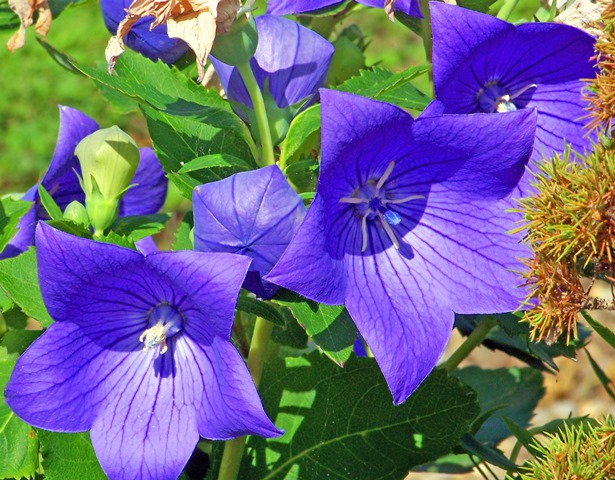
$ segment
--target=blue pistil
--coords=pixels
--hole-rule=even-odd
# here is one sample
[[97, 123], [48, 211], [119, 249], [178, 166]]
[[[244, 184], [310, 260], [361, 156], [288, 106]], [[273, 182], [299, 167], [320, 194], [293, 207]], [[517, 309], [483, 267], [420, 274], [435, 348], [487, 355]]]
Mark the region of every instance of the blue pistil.
[[396, 212], [387, 208], [388, 204], [401, 204], [409, 201], [426, 198], [422, 195], [413, 195], [398, 199], [391, 199], [387, 198], [386, 191], [383, 187], [391, 174], [395, 165], [394, 161], [390, 162], [382, 176], [376, 181], [372, 179], [365, 184], [354, 191], [350, 197], [346, 197], [340, 198], [339, 202], [353, 204], [357, 213], [361, 218], [362, 246], [361, 252], [365, 252], [368, 243], [367, 220], [373, 220], [378, 217], [380, 224], [396, 249], [399, 249], [400, 245], [396, 235], [391, 226], [396, 226], [400, 224], [402, 220], [401, 216]]

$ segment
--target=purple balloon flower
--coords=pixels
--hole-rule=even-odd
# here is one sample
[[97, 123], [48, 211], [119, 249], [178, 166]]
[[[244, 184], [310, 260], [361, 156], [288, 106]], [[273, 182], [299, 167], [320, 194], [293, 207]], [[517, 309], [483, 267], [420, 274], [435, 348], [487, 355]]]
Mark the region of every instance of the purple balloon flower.
[[504, 200], [519, 180], [531, 151], [535, 126], [535, 112], [526, 110], [505, 115], [450, 115], [413, 120], [409, 114], [394, 106], [345, 93], [322, 90], [322, 152], [321, 171], [314, 200], [302, 225], [275, 267], [265, 279], [324, 304], [345, 304], [359, 331], [373, 353], [387, 381], [396, 404], [403, 402], [433, 369], [446, 344], [453, 326], [454, 313], [489, 313], [511, 311], [518, 307], [524, 296], [511, 269], [522, 269], [516, 258], [529, 255], [519, 237], [507, 234], [518, 218], [505, 212]]
[[[341, 3], [341, 0], [268, 0], [267, 5], [267, 13], [279, 15], [294, 14], [311, 12]], [[408, 15], [422, 18], [423, 16], [420, 11], [419, 1], [415, 0], [397, 0], [394, 5], [394, 9], [402, 12]], [[385, 0], [356, 0], [357, 2], [371, 7], [384, 8]]]
[[243, 286], [259, 297], [270, 298], [276, 293], [279, 287], [268, 282], [262, 281], [262, 277], [271, 270], [282, 254], [305, 216], [305, 207], [302, 200], [290, 186], [278, 167], [274, 165], [248, 172], [239, 173], [223, 180], [206, 184], [195, 188], [193, 195], [194, 217], [194, 241], [196, 250], [207, 252], [222, 252], [243, 254], [253, 259]]
[[[334, 50], [332, 44], [317, 34], [293, 21], [272, 15], [263, 15], [255, 18], [259, 37], [257, 50], [250, 63], [260, 88], [264, 91], [266, 83], [268, 91], [279, 109], [286, 109], [298, 105], [295, 111], [309, 103], [316, 96], [318, 88], [324, 85]], [[212, 57], [210, 57], [223, 87], [232, 101], [253, 109], [251, 99], [237, 68], [225, 64]], [[239, 109], [238, 113], [247, 119], [247, 114]]]
[[[81, 168], [78, 160], [74, 153], [77, 144], [84, 138], [99, 129], [98, 124], [88, 116], [77, 110], [60, 105], [60, 128], [54, 153], [49, 166], [42, 179], [41, 183], [62, 210], [72, 201], [85, 202], [85, 196], [75, 172], [81, 173]], [[167, 182], [163, 169], [151, 148], [140, 148], [140, 161], [133, 182], [136, 186], [129, 189], [120, 202], [119, 216], [144, 215], [158, 213], [164, 202], [167, 190]], [[37, 184], [25, 193], [22, 199], [35, 202], [33, 206], [20, 220], [17, 233], [6, 247], [0, 254], [0, 259], [13, 257], [23, 252], [35, 243], [35, 229], [39, 220], [49, 218], [40, 201]]]
[[[188, 45], [180, 39], [170, 38], [167, 34], [167, 25], [160, 25], [150, 30], [154, 18], [145, 18], [137, 21], [126, 35], [124, 41], [128, 47], [155, 62], [159, 59], [168, 64], [175, 62], [185, 54], [189, 49]], [[116, 35], [119, 23], [126, 17], [126, 9], [132, 4], [134, 0], [100, 0], [101, 7], [104, 23], [111, 34]]]
[[163, 252], [145, 256], [133, 250], [72, 236], [41, 223], [37, 229], [37, 256], [42, 296], [55, 323], [20, 356], [6, 388], [5, 397], [12, 410], [25, 421], [39, 428], [62, 432], [90, 431], [92, 443], [103, 470], [112, 479], [173, 479], [178, 477], [201, 436], [215, 440], [224, 440], [248, 434], [270, 437], [280, 435], [265, 413], [244, 361], [230, 341], [235, 302], [250, 260], [239, 255], [192, 252]]
[[594, 63], [590, 59], [594, 54], [594, 38], [581, 30], [565, 25], [549, 23], [531, 23], [515, 26], [492, 16], [437, 2], [430, 2], [433, 33], [433, 72], [436, 97], [440, 102], [440, 113], [500, 112], [534, 108], [538, 111], [536, 137], [532, 158], [536, 160], [563, 151], [565, 141], [581, 152], [590, 146], [591, 137], [585, 127], [589, 120], [585, 109], [587, 102], [582, 99], [582, 90], [585, 84], [581, 79], [595, 77]]

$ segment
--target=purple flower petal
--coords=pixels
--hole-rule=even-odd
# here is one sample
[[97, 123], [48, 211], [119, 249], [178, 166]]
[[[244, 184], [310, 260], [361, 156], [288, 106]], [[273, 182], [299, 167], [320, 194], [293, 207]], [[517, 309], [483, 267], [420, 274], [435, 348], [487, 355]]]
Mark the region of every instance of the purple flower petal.
[[[165, 63], [172, 63], [179, 59], [187, 52], [189, 48], [187, 44], [181, 40], [174, 38], [170, 38], [167, 33], [166, 25], [160, 25], [150, 30], [154, 18], [144, 18], [137, 21], [126, 36], [124, 40], [127, 46], [133, 50], [140, 53], [153, 61], [161, 60]], [[115, 35], [119, 24], [126, 16], [126, 10], [133, 2], [133, 0], [101, 0], [100, 2], [103, 18], [105, 25], [111, 34]]]
[[341, 3], [342, 0], [269, 0], [267, 3], [267, 13], [270, 14], [282, 15], [308, 12], [313, 11], [336, 4]]
[[121, 200], [119, 210], [119, 216], [144, 215], [157, 213], [162, 207], [166, 198], [168, 182], [164, 171], [159, 161], [151, 148], [140, 148], [140, 160], [132, 182], [135, 186], [129, 189]]
[[[268, 88], [277, 106], [282, 109], [313, 98], [318, 88], [324, 85], [334, 49], [331, 43], [312, 31], [290, 20], [272, 15], [263, 15], [255, 18], [260, 40], [256, 52], [250, 63], [260, 88], [264, 90], [266, 81]], [[211, 58], [223, 86], [231, 100], [252, 108], [252, 104], [245, 86], [237, 69]]]
[[17, 415], [37, 427], [58, 431], [91, 431], [93, 445], [102, 467], [109, 477], [123, 479], [174, 478], [180, 474], [201, 434], [217, 440], [248, 434], [275, 436], [281, 434], [266, 416], [244, 361], [229, 341], [235, 301], [250, 260], [238, 255], [189, 252], [166, 252], [144, 256], [132, 250], [74, 237], [41, 223], [37, 229], [37, 255], [43, 299], [56, 322], [19, 358], [6, 390], [6, 400]]
[[255, 276], [245, 278], [244, 287], [260, 297], [271, 298], [277, 290], [276, 286], [266, 282], [261, 282], [260, 278], [271, 270], [286, 248], [305, 215], [305, 208], [301, 199], [290, 186], [277, 166], [269, 166], [258, 170], [236, 174], [226, 179], [197, 187], [193, 192], [195, 250], [207, 252], [225, 252], [245, 255], [253, 259], [249, 269]]
[[0, 259], [11, 258], [16, 256], [26, 251], [30, 246], [34, 245], [36, 224], [38, 223], [38, 218], [35, 205], [33, 205], [20, 219], [17, 225], [17, 232], [5, 247], [0, 253]]
[[526, 253], [518, 238], [506, 234], [514, 225], [516, 216], [503, 213], [507, 205], [501, 200], [514, 189], [532, 150], [535, 112], [525, 110], [496, 116], [480, 115], [450, 115], [422, 117], [415, 121], [398, 107], [344, 93], [322, 90], [321, 94], [323, 150], [320, 175], [315, 199], [302, 226], [267, 279], [317, 301], [335, 303], [344, 303], [383, 371], [396, 403], [404, 401], [417, 387], [434, 366], [450, 336], [455, 312], [499, 312], [516, 308], [523, 296], [513, 289], [519, 281], [506, 269], [522, 267], [516, 256]]
[[585, 85], [583, 79], [594, 78], [595, 66], [592, 62], [594, 38], [584, 32], [566, 25], [543, 23], [528, 24], [517, 27], [487, 15], [432, 1], [431, 6], [434, 43], [433, 66], [436, 97], [444, 106], [445, 113], [491, 112], [535, 108], [538, 112], [536, 139], [532, 158], [536, 160], [564, 151], [564, 141], [580, 152], [590, 147], [595, 134], [589, 134], [584, 127], [588, 122], [582, 91]]
[[[394, 5], [394, 10], [402, 12], [410, 16], [418, 17], [419, 18], [423, 18], [420, 8], [419, 2], [415, 0], [397, 0]], [[379, 8], [384, 8], [385, 0], [355, 0], [359, 3], [369, 6]]]

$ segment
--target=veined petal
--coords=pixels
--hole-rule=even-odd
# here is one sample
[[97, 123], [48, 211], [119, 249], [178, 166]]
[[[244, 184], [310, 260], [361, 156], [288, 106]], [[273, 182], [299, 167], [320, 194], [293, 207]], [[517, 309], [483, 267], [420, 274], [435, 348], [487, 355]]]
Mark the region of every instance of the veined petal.
[[226, 253], [209, 253], [186, 251], [178, 252], [162, 252], [150, 254], [147, 258], [147, 263], [152, 272], [160, 275], [169, 285], [173, 285], [173, 299], [169, 302], [186, 317], [184, 328], [189, 335], [196, 341], [209, 344], [214, 336], [219, 336], [226, 340], [230, 339], [235, 303], [250, 262], [248, 257]]
[[316, 10], [339, 3], [343, 0], [269, 0], [267, 3], [267, 13], [270, 14], [282, 15], [308, 12]]
[[42, 185], [50, 192], [54, 189], [54, 185], [66, 174], [71, 173], [74, 175], [73, 169], [79, 169], [79, 164], [74, 152], [77, 145], [82, 139], [99, 129], [98, 124], [88, 116], [78, 110], [68, 107], [60, 106], [60, 127], [54, 153], [49, 166], [41, 181]]
[[409, 259], [401, 255], [392, 247], [383, 232], [375, 231], [365, 255], [350, 255], [346, 257], [347, 275], [346, 306], [361, 335], [365, 339], [381, 369], [391, 392], [395, 404], [400, 404], [410, 396], [435, 366], [450, 336], [454, 320], [453, 310], [445, 306], [445, 299], [432, 294], [437, 287], [436, 281], [422, 269], [418, 270], [413, 266], [422, 262], [420, 258]]
[[[267, 86], [277, 106], [282, 109], [298, 103], [315, 95], [318, 88], [324, 84], [334, 50], [332, 44], [314, 32], [293, 21], [273, 15], [263, 15], [255, 18], [259, 37], [257, 51], [250, 62], [261, 91]], [[238, 70], [214, 59], [213, 62], [221, 82], [231, 100], [253, 108], [249, 95]]]
[[[397, 11], [400, 11], [408, 15], [420, 18], [423, 18], [418, 1], [414, 0], [397, 0], [394, 5], [394, 9]], [[359, 3], [369, 6], [379, 8], [383, 8], [386, 0], [355, 0]]]
[[259, 281], [260, 277], [268, 273], [283, 253], [305, 215], [305, 208], [301, 199], [288, 183], [278, 167], [274, 165], [253, 171], [238, 173], [226, 179], [197, 187], [193, 192], [195, 248], [200, 251], [237, 253], [253, 258], [250, 268], [257, 278], [247, 277], [243, 287], [262, 297], [271, 297], [277, 289], [267, 282], [263, 283]]
[[[478, 54], [477, 47], [496, 38], [502, 33], [508, 31], [515, 31], [513, 25], [489, 15], [482, 14], [461, 8], [434, 1], [430, 3], [431, 20], [433, 35], [433, 70], [434, 84], [437, 97], [440, 97], [442, 88], [469, 59]], [[479, 78], [481, 82], [489, 79]], [[473, 79], [465, 79], [468, 83]]]
[[140, 148], [140, 160], [134, 177], [131, 183], [135, 185], [128, 190], [120, 202], [119, 211], [119, 216], [144, 215], [157, 213], [162, 207], [166, 198], [168, 183], [165, 173], [159, 161], [151, 148]]
[[521, 215], [504, 211], [515, 206], [515, 202], [508, 199], [499, 201], [470, 199], [460, 202], [445, 186], [433, 186], [429, 201], [418, 225], [404, 240], [412, 246], [414, 253], [423, 260], [416, 263], [415, 270], [422, 278], [432, 277], [435, 281], [431, 287], [431, 295], [440, 298], [446, 298], [455, 313], [472, 314], [509, 312], [518, 309], [525, 296], [525, 291], [519, 287], [521, 282], [517, 273], [525, 268], [519, 259], [531, 257], [531, 252], [522, 242], [522, 234], [513, 235], [508, 233], [521, 219]]
[[292, 290], [312, 300], [331, 305], [338, 305], [344, 303], [345, 277], [343, 259], [335, 253], [338, 249], [330, 244], [330, 238], [325, 228], [325, 217], [328, 213], [324, 208], [324, 204], [321, 197], [317, 194], [309, 209], [303, 222], [280, 259], [268, 275], [263, 278], [268, 281]]
[[158, 278], [150, 273], [145, 265], [145, 257], [139, 252], [109, 244], [104, 244], [76, 237], [54, 229], [43, 223], [39, 223], [36, 234], [37, 257], [42, 295], [51, 316], [58, 322], [69, 321], [85, 325], [96, 325], [110, 335], [122, 336], [124, 330], [139, 326], [143, 330], [147, 324], [146, 313], [159, 302], [172, 301], [173, 292]]
[[207, 346], [187, 340], [178, 347], [178, 361], [185, 369], [184, 375], [185, 385], [202, 398], [197, 403], [197, 422], [200, 435], [211, 440], [225, 440], [239, 436], [253, 434], [271, 438], [279, 435], [283, 432], [276, 428], [264, 412], [260, 399], [245, 363], [235, 348], [228, 342], [217, 337]]

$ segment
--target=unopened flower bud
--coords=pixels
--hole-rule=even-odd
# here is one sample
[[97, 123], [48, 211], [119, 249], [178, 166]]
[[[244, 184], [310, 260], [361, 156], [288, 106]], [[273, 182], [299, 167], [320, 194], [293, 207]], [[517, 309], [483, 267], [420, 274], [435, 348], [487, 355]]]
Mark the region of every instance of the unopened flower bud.
[[86, 208], [83, 204], [75, 200], [68, 204], [64, 212], [64, 218], [73, 222], [79, 225], [82, 225], [87, 228], [91, 224], [87, 213]]
[[117, 217], [119, 202], [122, 196], [129, 187], [136, 170], [140, 157], [138, 147], [132, 138], [116, 126], [99, 130], [86, 137], [77, 145], [75, 153], [79, 160], [82, 171], [82, 186], [85, 192], [87, 213], [95, 233], [101, 233], [113, 223]]
[[254, 55], [256, 51], [258, 43], [258, 34], [255, 21], [253, 16], [249, 17], [242, 13], [234, 22], [229, 32], [217, 36], [211, 52], [214, 57], [228, 65], [235, 66], [248, 62]]

